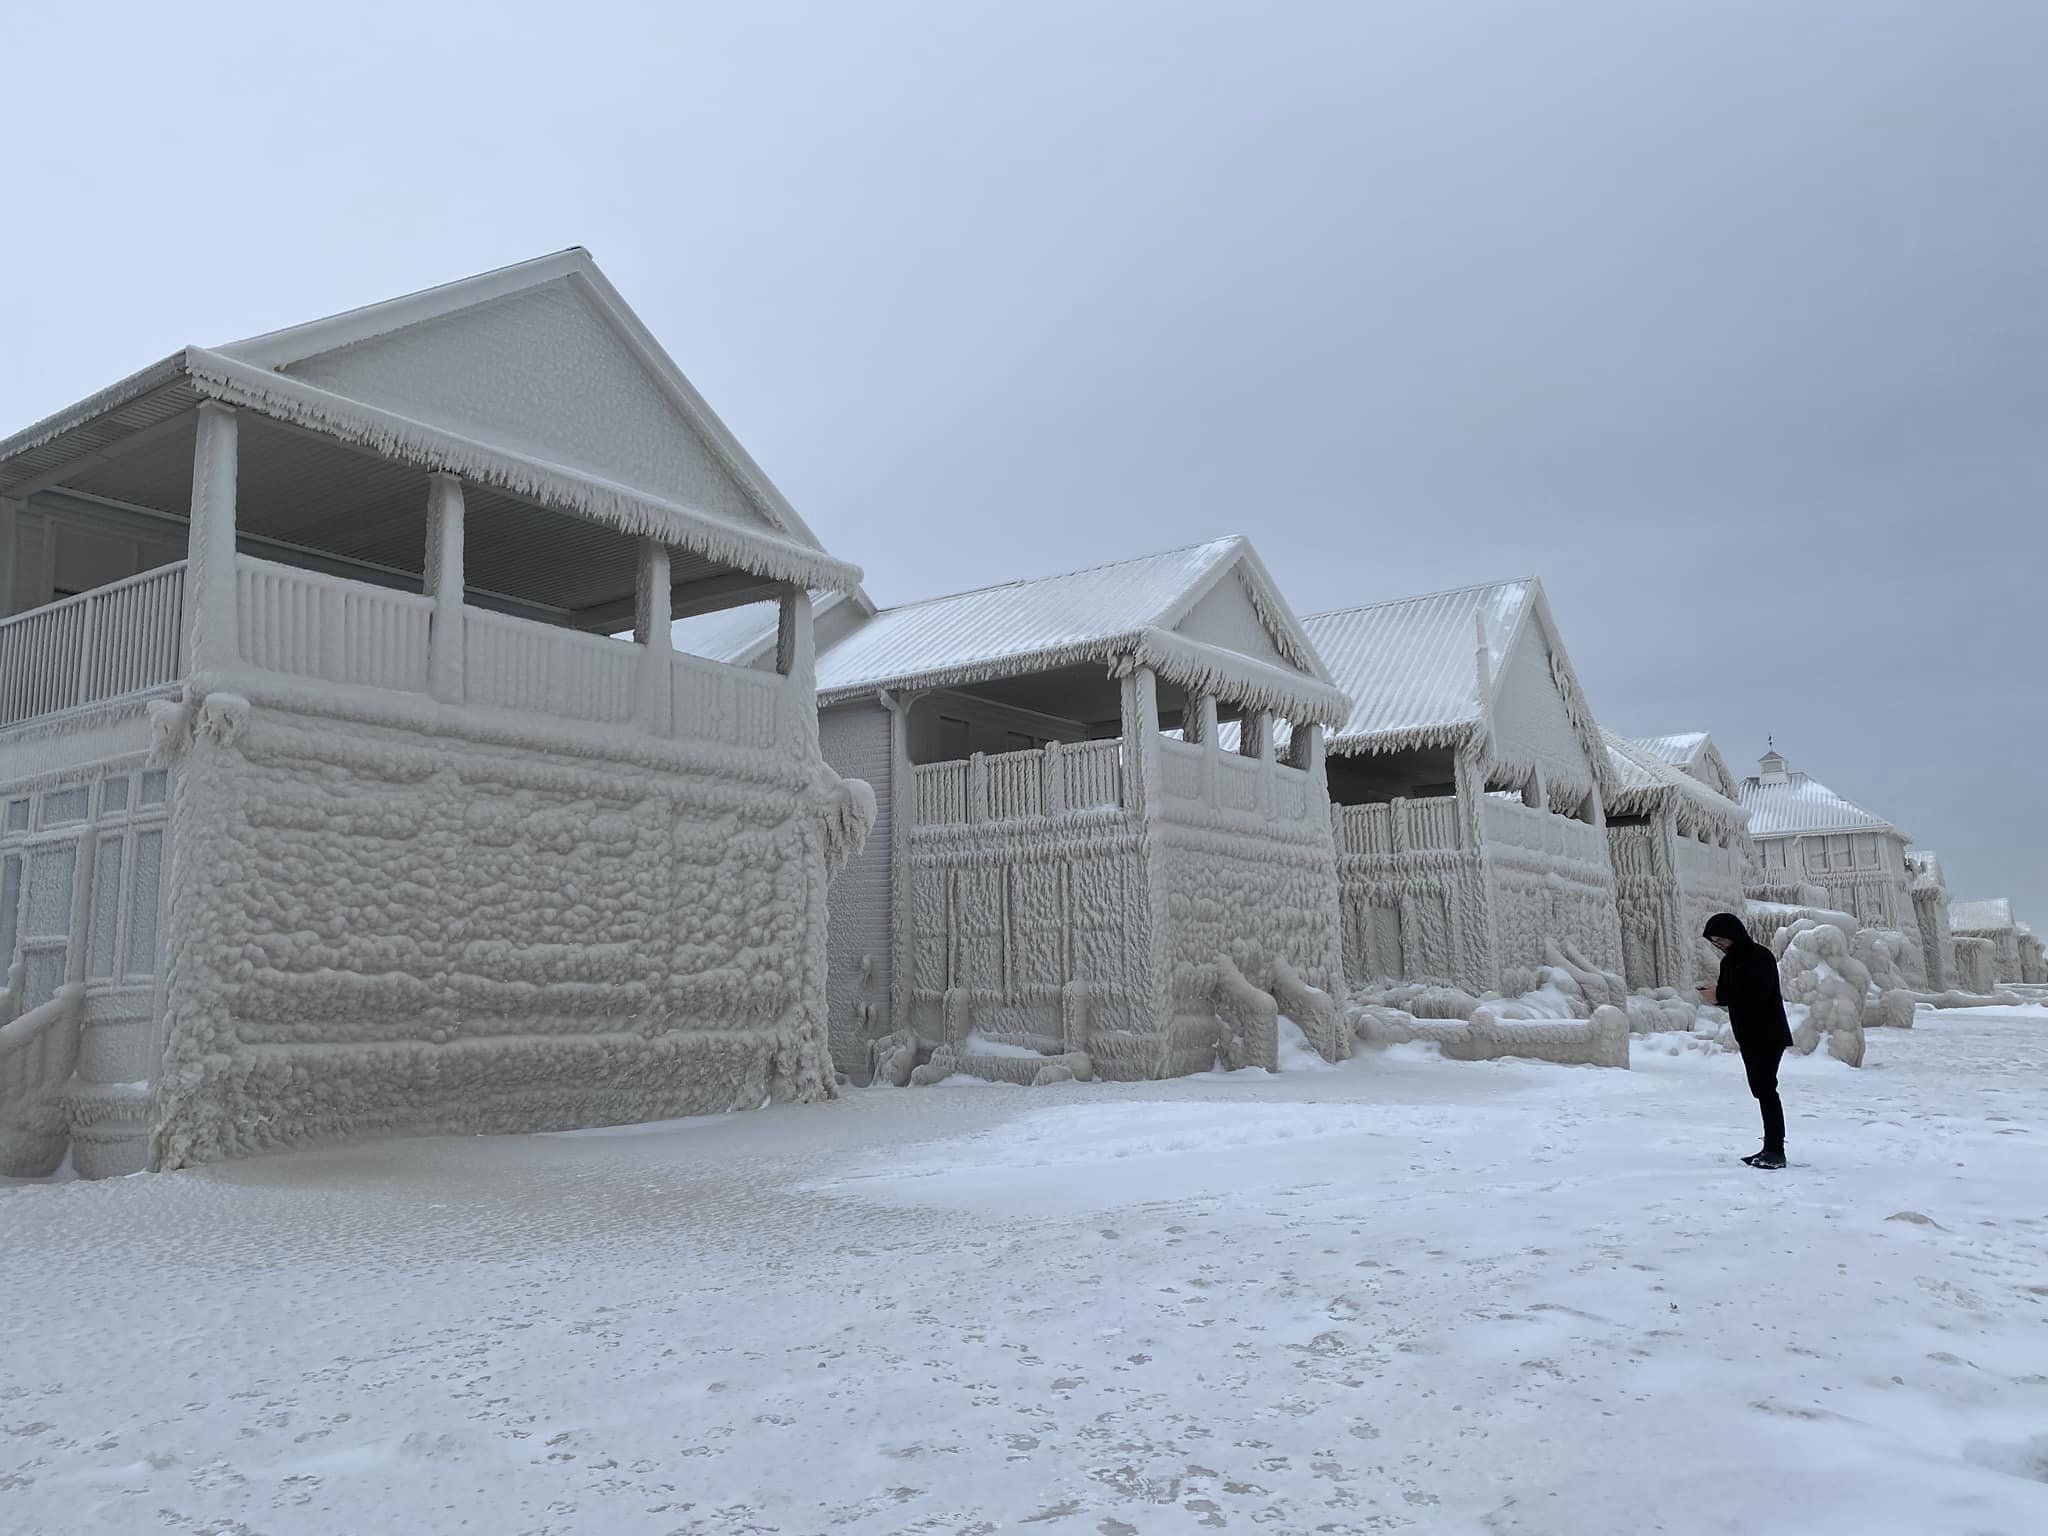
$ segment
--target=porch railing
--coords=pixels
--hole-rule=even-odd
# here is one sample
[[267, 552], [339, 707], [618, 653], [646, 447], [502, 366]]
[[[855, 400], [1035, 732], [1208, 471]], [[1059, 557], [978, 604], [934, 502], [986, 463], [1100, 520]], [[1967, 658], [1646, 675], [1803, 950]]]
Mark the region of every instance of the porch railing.
[[621, 723], [632, 718], [643, 648], [632, 643], [465, 607], [465, 683], [468, 702], [602, 723]]
[[1457, 798], [1444, 796], [1397, 800], [1385, 803], [1333, 807], [1333, 820], [1338, 854], [1351, 856], [1389, 857], [1399, 853], [1454, 850], [1460, 847]]
[[949, 825], [1025, 819], [1119, 806], [1122, 788], [1122, 741], [1114, 738], [915, 766], [914, 773], [918, 825]]
[[185, 563], [181, 561], [0, 621], [0, 726], [173, 683], [181, 676]]
[[290, 675], [385, 689], [424, 691], [427, 685], [428, 650], [433, 604], [429, 598], [241, 555], [237, 560], [238, 634], [242, 657], [257, 667]]

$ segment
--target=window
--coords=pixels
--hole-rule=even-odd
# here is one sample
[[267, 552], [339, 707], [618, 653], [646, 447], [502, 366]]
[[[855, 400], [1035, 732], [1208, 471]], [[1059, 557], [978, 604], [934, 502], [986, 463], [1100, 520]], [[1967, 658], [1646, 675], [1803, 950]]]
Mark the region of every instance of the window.
[[90, 980], [111, 979], [115, 969], [117, 929], [120, 909], [123, 838], [118, 834], [100, 840], [95, 861], [87, 976]]
[[164, 804], [167, 795], [168, 771], [163, 769], [146, 770], [141, 776], [138, 804], [145, 807]]
[[160, 829], [138, 833], [135, 837], [126, 961], [123, 968], [125, 975], [146, 977], [154, 975], [156, 966], [159, 890], [161, 882], [163, 833]]
[[123, 774], [108, 778], [103, 784], [101, 807], [103, 815], [118, 815], [126, 812], [129, 798], [129, 778]]
[[19, 833], [28, 831], [30, 816], [30, 804], [27, 798], [18, 798], [7, 801], [5, 809], [5, 831], [9, 833]]
[[90, 800], [90, 786], [81, 784], [46, 793], [42, 798], [42, 823], [45, 827], [86, 820], [88, 815]]

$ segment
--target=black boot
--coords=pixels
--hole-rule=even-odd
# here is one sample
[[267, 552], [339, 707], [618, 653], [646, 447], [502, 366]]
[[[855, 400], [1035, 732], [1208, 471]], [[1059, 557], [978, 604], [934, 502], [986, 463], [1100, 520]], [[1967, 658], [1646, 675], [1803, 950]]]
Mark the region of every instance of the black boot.
[[1751, 1167], [1766, 1170], [1783, 1170], [1786, 1166], [1786, 1160], [1782, 1149], [1773, 1148], [1768, 1146], [1756, 1153], [1741, 1160]]

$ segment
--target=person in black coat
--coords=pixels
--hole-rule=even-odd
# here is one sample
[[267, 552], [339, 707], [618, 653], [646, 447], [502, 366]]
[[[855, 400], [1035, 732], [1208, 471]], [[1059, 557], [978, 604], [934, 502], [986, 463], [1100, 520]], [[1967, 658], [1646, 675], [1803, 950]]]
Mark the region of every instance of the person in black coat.
[[1744, 1063], [1750, 1089], [1760, 1105], [1765, 1143], [1760, 1151], [1742, 1160], [1756, 1168], [1781, 1169], [1785, 1167], [1785, 1119], [1776, 1083], [1781, 1056], [1793, 1043], [1782, 999], [1777, 962], [1771, 951], [1755, 942], [1735, 914], [1715, 913], [1705, 925], [1704, 936], [1723, 956], [1717, 981], [1700, 989], [1706, 1002], [1726, 1008]]

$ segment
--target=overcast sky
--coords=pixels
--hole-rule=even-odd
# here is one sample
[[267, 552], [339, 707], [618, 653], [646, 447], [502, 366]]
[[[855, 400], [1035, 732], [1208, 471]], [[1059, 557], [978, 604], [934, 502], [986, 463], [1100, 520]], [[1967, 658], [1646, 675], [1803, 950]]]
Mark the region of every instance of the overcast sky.
[[1957, 896], [2009, 894], [2048, 929], [2048, 531], [2048, 4], [2032, 0], [1152, 5], [1148, 3], [396, 6], [8, 6], [1, 17], [0, 436], [188, 343], [217, 344], [573, 244], [584, 244], [831, 549], [862, 564], [884, 604], [1245, 531], [1303, 613], [1529, 571], [1542, 576], [1595, 712], [1626, 734], [1709, 727], [1741, 774], [1773, 733], [1791, 760], [1943, 852]]

